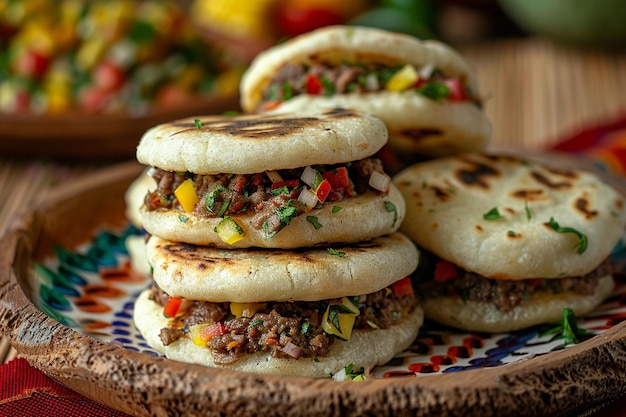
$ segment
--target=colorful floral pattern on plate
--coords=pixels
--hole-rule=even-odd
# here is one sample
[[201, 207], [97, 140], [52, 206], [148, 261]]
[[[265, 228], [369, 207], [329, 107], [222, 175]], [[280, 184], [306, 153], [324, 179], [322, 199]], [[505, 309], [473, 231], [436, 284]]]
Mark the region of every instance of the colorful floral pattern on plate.
[[[132, 318], [134, 302], [139, 293], [150, 285], [150, 278], [132, 269], [126, 241], [130, 236], [142, 236], [142, 231], [130, 226], [123, 230], [101, 230], [88, 244], [75, 248], [55, 248], [55, 256], [33, 264], [30, 277], [36, 292], [32, 295], [36, 306], [46, 314], [71, 328], [109, 343], [151, 355], [160, 355], [148, 345], [135, 327]], [[374, 377], [421, 376], [500, 366], [566, 348], [569, 344], [556, 324], [548, 324], [506, 334], [464, 333], [427, 321], [412, 345], [384, 366], [380, 366], [372, 370]], [[622, 239], [612, 254], [613, 265], [618, 282], [614, 295], [592, 313], [576, 322], [583, 335], [581, 339], [592, 337], [626, 319], [626, 284], [622, 281], [626, 273], [626, 239]]]

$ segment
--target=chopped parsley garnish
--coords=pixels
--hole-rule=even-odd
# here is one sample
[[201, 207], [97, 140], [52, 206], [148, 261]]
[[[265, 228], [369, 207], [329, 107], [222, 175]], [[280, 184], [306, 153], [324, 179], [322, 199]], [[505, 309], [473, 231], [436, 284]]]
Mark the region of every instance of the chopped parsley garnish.
[[324, 95], [327, 96], [332, 96], [335, 92], [335, 87], [332, 81], [325, 75], [324, 75], [321, 80], [322, 85], [324, 90]]
[[195, 125], [198, 130], [202, 129], [202, 123], [199, 119], [195, 119], [194, 122]]
[[272, 189], [271, 188], [271, 192], [273, 195], [290, 194], [290, 191], [287, 185], [283, 185], [283, 186]]
[[393, 203], [389, 201], [385, 201], [384, 204], [386, 211], [394, 214], [393, 220], [392, 227], [394, 227], [397, 221], [398, 217], [398, 215], [396, 207]]
[[586, 251], [588, 244], [588, 239], [586, 235], [575, 229], [568, 227], [562, 227], [551, 217], [549, 222], [549, 226], [554, 230], [559, 233], [572, 233], [576, 235], [579, 240], [574, 246], [578, 254], [582, 254]]
[[566, 345], [569, 344], [576, 344], [593, 336], [593, 334], [585, 329], [578, 327], [575, 315], [571, 308], [564, 308], [562, 311], [562, 318], [561, 323], [539, 334], [539, 337], [550, 335], [555, 335], [552, 340], [559, 339], [563, 339]]
[[285, 206], [277, 208], [276, 211], [279, 217], [281, 222], [286, 225], [289, 225], [291, 220], [298, 215], [298, 213], [297, 209], [289, 204]]
[[306, 220], [313, 225], [315, 229], [318, 229], [322, 227], [322, 224], [320, 224], [317, 217], [313, 216], [308, 216], [307, 215]]
[[254, 327], [258, 325], [261, 325], [265, 322], [262, 320], [253, 320], [255, 321], [251, 321], [248, 325], [248, 328]]
[[217, 199], [219, 196], [220, 192], [226, 190], [226, 188], [225, 187], [221, 185], [217, 185], [211, 192], [207, 194], [206, 199], [206, 207], [209, 212], [213, 213], [215, 208], [215, 204]]
[[226, 199], [222, 205], [219, 212], [218, 211], [217, 217], [222, 217], [226, 212], [229, 206], [231, 201], [230, 199]]
[[446, 98], [450, 96], [450, 91], [449, 87], [441, 83], [434, 82], [432, 83], [428, 83], [424, 85], [416, 90], [417, 93], [426, 97], [433, 100], [438, 101]]
[[483, 214], [483, 219], [488, 220], [497, 220], [502, 218], [503, 217], [499, 212], [496, 206], [489, 211], [487, 213]]
[[525, 209], [526, 215], [528, 220], [531, 220], [532, 216], [531, 212], [528, 206], [528, 202], [526, 199], [525, 204]]
[[333, 248], [328, 248], [327, 250], [329, 254], [335, 256], [344, 257], [346, 253]]
[[289, 82], [285, 82], [283, 85], [283, 99], [286, 101], [292, 98], [293, 96], [293, 90], [291, 85]]
[[507, 235], [512, 236], [517, 236], [517, 233], [515, 232], [516, 231], [511, 230], [507, 231]]
[[338, 206], [333, 206], [332, 209], [332, 213], [336, 213], [342, 210], [342, 207]]

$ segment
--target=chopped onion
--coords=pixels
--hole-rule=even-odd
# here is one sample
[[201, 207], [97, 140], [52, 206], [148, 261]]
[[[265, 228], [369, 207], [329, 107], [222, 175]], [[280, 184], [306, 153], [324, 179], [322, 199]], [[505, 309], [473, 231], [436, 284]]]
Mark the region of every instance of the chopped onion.
[[298, 197], [298, 201], [299, 201], [306, 206], [306, 210], [307, 212], [314, 208], [318, 202], [318, 198], [316, 194], [308, 188], [304, 188], [300, 193]]
[[332, 379], [339, 382], [344, 381], [347, 379], [347, 375], [346, 370], [345, 368], [342, 368], [336, 373], [332, 375]]
[[283, 352], [292, 357], [296, 359], [298, 359], [302, 353], [302, 349], [298, 346], [291, 342], [289, 342], [282, 348]]
[[270, 180], [274, 183], [283, 181], [282, 177], [280, 175], [277, 171], [267, 171], [266, 174]]
[[316, 184], [316, 170], [312, 168], [308, 165], [303, 171], [300, 178], [302, 181], [310, 187], [314, 188]]
[[365, 86], [368, 91], [375, 91], [379, 90], [380, 86], [378, 79], [376, 75], [377, 74], [368, 74], [366, 77], [365, 82]]
[[432, 75], [435, 69], [434, 65], [430, 64], [427, 64], [420, 68], [418, 72], [420, 79], [429, 79]]
[[377, 171], [373, 171], [369, 179], [369, 186], [375, 189], [383, 192], [387, 192], [389, 188], [390, 182], [390, 177], [382, 172]]

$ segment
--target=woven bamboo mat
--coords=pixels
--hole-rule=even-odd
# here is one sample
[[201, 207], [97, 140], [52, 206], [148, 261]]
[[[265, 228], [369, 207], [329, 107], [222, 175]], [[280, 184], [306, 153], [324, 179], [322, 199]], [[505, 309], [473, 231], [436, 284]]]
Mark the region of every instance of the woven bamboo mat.
[[563, 137], [589, 125], [608, 121], [620, 115], [626, 114], [626, 53], [619, 54], [600, 51], [583, 50], [557, 45], [537, 39], [524, 40], [502, 40], [465, 47], [460, 50], [477, 72], [483, 94], [487, 98], [485, 108], [493, 127], [492, 148], [510, 147], [534, 150], [542, 149], [558, 141]]
[[[553, 144], [565, 135], [592, 124], [603, 122], [626, 113], [626, 55], [606, 53], [597, 51], [584, 51], [558, 46], [536, 39], [496, 41], [460, 48], [461, 53], [465, 56], [477, 72], [484, 94], [487, 98], [485, 109], [493, 124], [492, 148], [522, 148], [536, 150]], [[97, 167], [77, 164], [69, 165], [47, 161], [19, 161], [7, 156], [0, 156], [0, 236], [4, 235], [13, 219], [30, 206], [40, 195], [61, 182], [76, 178]], [[5, 339], [0, 339], [0, 363], [6, 362], [17, 355]]]

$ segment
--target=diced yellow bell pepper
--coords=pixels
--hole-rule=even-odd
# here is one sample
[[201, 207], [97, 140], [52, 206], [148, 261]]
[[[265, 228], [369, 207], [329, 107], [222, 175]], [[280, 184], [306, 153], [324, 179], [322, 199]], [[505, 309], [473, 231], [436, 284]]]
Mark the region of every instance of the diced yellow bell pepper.
[[192, 179], [187, 179], [182, 183], [178, 186], [174, 193], [182, 207], [185, 212], [192, 212], [199, 200], [194, 187]]
[[[350, 340], [351, 334], [356, 318], [360, 313], [359, 309], [347, 297], [343, 297], [338, 303], [333, 303], [329, 304], [322, 318], [322, 329], [328, 334], [334, 335], [345, 341]], [[336, 320], [330, 318], [331, 314], [336, 314]], [[332, 309], [334, 312], [330, 313]], [[334, 320], [338, 325], [333, 322]]]
[[207, 346], [207, 341], [201, 337], [201, 333], [202, 329], [207, 327], [211, 325], [211, 322], [205, 322], [207, 323], [202, 323], [190, 326], [189, 327], [189, 334], [194, 344], [198, 346]]
[[228, 216], [227, 216], [214, 228], [220, 238], [226, 243], [231, 245], [243, 239], [244, 235], [244, 231], [241, 227], [235, 220]]
[[266, 304], [264, 303], [240, 303], [230, 302], [230, 312], [238, 318], [245, 317], [251, 318], [258, 310], [265, 308]]
[[399, 92], [407, 89], [414, 85], [419, 79], [419, 75], [417, 71], [412, 65], [408, 64], [401, 69], [392, 76], [387, 82], [385, 86], [386, 90], [395, 92]]

